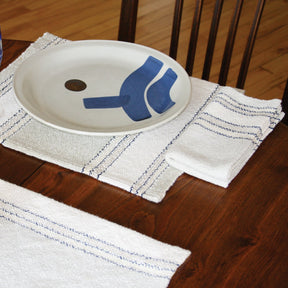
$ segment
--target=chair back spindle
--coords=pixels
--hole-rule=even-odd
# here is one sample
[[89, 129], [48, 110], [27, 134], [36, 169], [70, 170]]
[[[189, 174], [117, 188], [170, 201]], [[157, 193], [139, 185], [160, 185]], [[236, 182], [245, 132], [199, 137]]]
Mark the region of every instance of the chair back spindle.
[[215, 4], [214, 13], [212, 18], [209, 36], [204, 65], [202, 75], [202, 79], [207, 80], [209, 80], [213, 55], [214, 54], [214, 50], [219, 23], [223, 5], [223, 0], [216, 0]]
[[122, 0], [121, 7], [120, 18], [118, 34], [118, 40], [121, 41], [131, 42], [135, 42], [136, 28], [137, 20], [138, 4], [138, 0]]
[[172, 27], [172, 31], [170, 45], [169, 56], [175, 59], [177, 58], [177, 54], [179, 38], [180, 32], [181, 22], [183, 7], [183, 0], [176, 0], [175, 3], [174, 14]]
[[[238, 25], [244, 0], [236, 0], [236, 4], [232, 16], [228, 32], [223, 55], [221, 67], [219, 73], [218, 83], [222, 85], [226, 85]], [[134, 42], [135, 38], [137, 18], [138, 0], [122, 0], [118, 39], [122, 41]], [[257, 6], [256, 10], [241, 64], [237, 81], [236, 88], [243, 89], [248, 71], [248, 69], [262, 13], [264, 8], [265, 0], [258, 0]], [[212, 17], [209, 35], [202, 73], [202, 79], [209, 80], [217, 34], [224, 0], [215, 0], [214, 12]], [[192, 75], [197, 46], [197, 43], [203, 7], [203, 0], [195, 0], [195, 6], [192, 24], [188, 51], [186, 61], [185, 69], [190, 76]], [[175, 4], [174, 11], [169, 54], [174, 59], [176, 59], [181, 28], [181, 22], [184, 0], [175, 0]]]
[[188, 74], [192, 75], [193, 68], [195, 59], [197, 43], [199, 31], [201, 17], [203, 4], [203, 0], [196, 0], [196, 5], [195, 7], [193, 20], [190, 38], [189, 45], [186, 62], [186, 66], [185, 68]]
[[235, 9], [232, 17], [231, 22], [228, 33], [224, 51], [222, 62], [219, 75], [218, 83], [223, 86], [226, 85], [228, 74], [229, 69], [235, 40], [237, 29], [240, 17], [243, 4], [244, 0], [237, 0]]
[[245, 50], [243, 56], [237, 82], [236, 87], [237, 88], [243, 89], [247, 75], [250, 62], [254, 45], [261, 18], [265, 3], [265, 0], [259, 0], [257, 6], [254, 18], [248, 38]]

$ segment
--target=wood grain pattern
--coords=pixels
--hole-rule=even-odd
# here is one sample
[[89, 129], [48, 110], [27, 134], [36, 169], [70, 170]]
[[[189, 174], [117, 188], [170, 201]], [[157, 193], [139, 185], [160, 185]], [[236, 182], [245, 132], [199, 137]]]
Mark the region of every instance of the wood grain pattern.
[[137, 22], [138, 4], [138, 0], [123, 0], [121, 6], [118, 34], [118, 40], [121, 41], [131, 42], [135, 42], [136, 26]]
[[[92, 39], [117, 39], [121, 1], [117, 0], [106, 1], [102, 0], [43, 0], [39, 1], [31, 0], [14, 1], [10, 0], [0, 0], [0, 24], [4, 38], [34, 41], [46, 31], [71, 40]], [[288, 27], [287, 23], [288, 15], [288, 2], [284, 0], [267, 0], [258, 32], [245, 86], [246, 94], [258, 98], [269, 99], [282, 97], [288, 72], [287, 64], [288, 60]], [[136, 42], [156, 49], [168, 54], [169, 50], [172, 27], [174, 4], [175, 0], [139, 0], [139, 6], [136, 36]], [[249, 31], [251, 24], [250, 20], [255, 11], [257, 0], [244, 1], [238, 32], [235, 39], [235, 50], [232, 55], [231, 66], [231, 72], [228, 76], [227, 84], [235, 87], [240, 64], [245, 46], [242, 36]], [[221, 58], [225, 48], [225, 36], [228, 30], [236, 0], [226, 0], [223, 4], [222, 18], [219, 24], [219, 29], [215, 46], [216, 50], [212, 62], [212, 70], [210, 74], [211, 81], [218, 81], [218, 75], [221, 65]], [[193, 75], [200, 78], [203, 67], [208, 36], [215, 0], [205, 0], [203, 6], [202, 15], [203, 21], [199, 30], [199, 44], [197, 48]], [[195, 8], [195, 0], [185, 0], [179, 42], [180, 47], [177, 56], [177, 61], [183, 65], [186, 61], [186, 54], [189, 43], [190, 30]]]
[[[92, 178], [49, 163], [44, 162], [0, 146], [0, 178], [17, 184], [77, 208], [127, 227], [164, 242], [191, 250], [192, 254], [176, 273], [170, 283], [169, 288], [213, 287], [218, 288], [236, 287], [241, 288], [251, 287], [256, 288], [287, 288], [288, 278], [287, 250], [288, 228], [288, 178], [288, 127], [280, 123], [261, 145], [227, 189], [210, 184], [185, 174], [179, 177], [162, 202], [157, 204], [145, 200], [112, 186], [102, 183]], [[6, 53], [5, 65], [27, 46], [27, 42], [3, 41]]]
[[[13, 183], [20, 185], [40, 167], [44, 162], [38, 159], [27, 156], [10, 149], [4, 147], [0, 144], [0, 172], [0, 178]], [[1, 70], [5, 68], [23, 52], [24, 52], [31, 42], [27, 41], [3, 40], [3, 47], [4, 53], [0, 69]]]
[[3, 57], [0, 69], [1, 70], [5, 68], [13, 61], [23, 52], [24, 52], [31, 42], [29, 41], [19, 41], [3, 39], [2, 43], [3, 47]]

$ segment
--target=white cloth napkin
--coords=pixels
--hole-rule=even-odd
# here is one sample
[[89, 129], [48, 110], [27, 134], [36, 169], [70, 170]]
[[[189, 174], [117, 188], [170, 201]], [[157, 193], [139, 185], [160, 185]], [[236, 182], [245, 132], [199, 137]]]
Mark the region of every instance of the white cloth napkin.
[[26, 287], [55, 287], [59, 288], [64, 287], [122, 287], [156, 288], [167, 287], [171, 278], [178, 268], [190, 254], [190, 252], [175, 246], [168, 245], [131, 230], [95, 216], [81, 211], [23, 188], [4, 181], [0, 179], [0, 263], [1, 287], [5, 288]]
[[170, 149], [166, 155], [167, 162], [171, 165], [189, 174], [223, 187], [227, 187], [231, 181], [239, 172], [267, 135], [271, 132], [278, 122], [282, 119], [284, 115], [281, 111], [281, 101], [277, 99], [267, 101], [248, 97], [229, 87], [220, 87], [214, 97], [195, 119], [189, 128], [183, 134], [177, 143]]
[[192, 96], [189, 105], [177, 118], [157, 128], [136, 134], [130, 135], [110, 137], [94, 137], [67, 133], [44, 125], [33, 119], [17, 104], [12, 86], [14, 71], [23, 60], [39, 50], [58, 45], [67, 41], [49, 33], [45, 33], [22, 54], [16, 61], [0, 73], [0, 107], [4, 108], [0, 112], [0, 143], [5, 146], [36, 157], [91, 176], [99, 180], [119, 187], [129, 192], [154, 202], [160, 202], [164, 197], [167, 191], [184, 171], [175, 168], [168, 164], [165, 158], [167, 152], [180, 141], [184, 132], [188, 129], [199, 114], [222, 88], [216, 84], [191, 77], [192, 89]]

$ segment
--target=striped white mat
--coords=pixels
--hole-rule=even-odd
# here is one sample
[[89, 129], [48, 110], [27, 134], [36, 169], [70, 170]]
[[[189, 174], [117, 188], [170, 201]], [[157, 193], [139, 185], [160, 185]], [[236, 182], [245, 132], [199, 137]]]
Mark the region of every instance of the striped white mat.
[[178, 247], [168, 245], [126, 228], [68, 206], [13, 184], [0, 180], [0, 263], [1, 287], [9, 288], [22, 287], [43, 287], [47, 288], [78, 287], [121, 287], [158, 288], [167, 287], [171, 278], [177, 269], [191, 253]]

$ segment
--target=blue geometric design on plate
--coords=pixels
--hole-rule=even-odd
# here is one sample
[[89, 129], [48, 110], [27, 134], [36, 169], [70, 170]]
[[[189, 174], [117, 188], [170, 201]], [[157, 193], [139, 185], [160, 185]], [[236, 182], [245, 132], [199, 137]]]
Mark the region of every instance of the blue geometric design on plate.
[[[119, 96], [112, 96], [98, 97], [84, 98], [83, 102], [86, 109], [118, 108], [122, 107], [128, 116], [134, 121], [139, 121], [150, 118], [151, 114], [146, 106], [145, 97], [145, 91], [150, 82], [157, 76], [163, 66], [163, 62], [150, 55], [143, 65], [133, 72], [126, 78], [121, 86]], [[161, 78], [150, 86], [147, 92], [147, 99], [150, 106], [159, 114], [163, 113], [169, 109], [175, 104], [170, 97], [170, 91], [177, 78], [177, 75], [170, 67]]]

